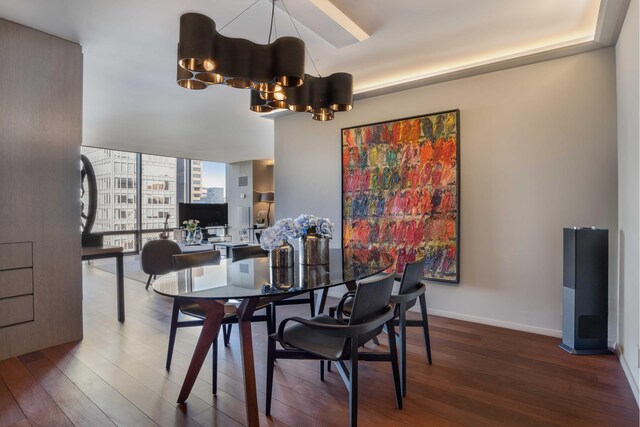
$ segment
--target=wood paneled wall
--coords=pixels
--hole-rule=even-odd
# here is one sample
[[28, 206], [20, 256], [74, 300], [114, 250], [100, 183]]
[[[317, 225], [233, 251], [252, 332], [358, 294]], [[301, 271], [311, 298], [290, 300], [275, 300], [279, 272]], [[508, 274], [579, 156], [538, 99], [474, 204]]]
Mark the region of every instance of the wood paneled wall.
[[[15, 311], [15, 323], [10, 312], [0, 328], [0, 359], [6, 358], [82, 338], [82, 308], [79, 179], [79, 160], [82, 135], [82, 51], [79, 45], [0, 18], [0, 243], [8, 253], [3, 270], [32, 268], [32, 283], [20, 286], [4, 301], [4, 305]], [[19, 253], [12, 257], [10, 251], [25, 245], [6, 245], [19, 242], [32, 244], [32, 265], [11, 265], [10, 260], [20, 258]], [[10, 274], [0, 285], [7, 286], [12, 283]], [[22, 312], [28, 308], [33, 310], [32, 317]], [[27, 291], [31, 297], [14, 294]], [[32, 299], [32, 308], [23, 302]]]

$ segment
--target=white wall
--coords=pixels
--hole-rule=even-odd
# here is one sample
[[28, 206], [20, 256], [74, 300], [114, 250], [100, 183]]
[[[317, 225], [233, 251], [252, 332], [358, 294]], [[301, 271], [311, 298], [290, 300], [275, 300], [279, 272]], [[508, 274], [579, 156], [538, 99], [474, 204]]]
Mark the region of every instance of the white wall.
[[[0, 18], [0, 149], [0, 283], [0, 360], [60, 344], [81, 339], [83, 331], [82, 306], [82, 289], [79, 180], [79, 160], [82, 137], [82, 96], [83, 66], [82, 47], [77, 44]], [[0, 403], [0, 414], [5, 406]]]
[[[272, 161], [264, 160], [254, 160], [227, 164], [226, 172], [226, 186], [229, 215], [229, 228], [228, 232], [232, 237], [232, 242], [238, 242], [240, 230], [253, 226], [257, 217], [259, 210], [268, 210], [268, 204], [258, 202], [259, 196], [261, 192], [273, 191], [274, 187], [273, 181], [274, 169]], [[239, 180], [242, 176], [247, 178], [247, 186], [239, 186]], [[270, 217], [273, 223], [275, 208], [275, 203], [271, 206]]]
[[640, 112], [639, 103], [639, 15], [638, 0], [632, 0], [615, 50], [616, 56], [618, 127], [618, 193], [619, 249], [620, 253], [619, 266], [619, 351], [622, 365], [628, 378], [637, 400], [639, 375], [638, 369], [639, 307], [640, 254], [639, 245], [640, 219], [640, 185], [639, 116]]
[[[562, 302], [562, 227], [578, 225], [593, 225], [610, 230], [610, 319], [615, 320], [617, 237], [617, 167], [614, 51], [610, 48], [569, 57], [358, 101], [351, 112], [337, 114], [334, 122], [314, 122], [308, 114], [293, 114], [275, 119], [275, 189], [278, 199], [278, 218], [295, 216], [302, 212], [330, 217], [338, 225], [341, 220], [341, 128], [457, 108], [461, 109], [461, 282], [458, 286], [430, 284], [428, 304], [432, 313], [559, 336], [561, 328]], [[615, 323], [610, 321], [610, 340], [615, 337]], [[340, 246], [340, 227], [332, 246]]]
[[[253, 161], [247, 161], [228, 164], [226, 170], [226, 198], [228, 205], [228, 214], [229, 228], [228, 232], [232, 237], [233, 242], [239, 242], [239, 234], [242, 229], [250, 227], [252, 221], [253, 215], [252, 211], [253, 207]], [[247, 186], [239, 186], [239, 180], [242, 176], [247, 178]]]

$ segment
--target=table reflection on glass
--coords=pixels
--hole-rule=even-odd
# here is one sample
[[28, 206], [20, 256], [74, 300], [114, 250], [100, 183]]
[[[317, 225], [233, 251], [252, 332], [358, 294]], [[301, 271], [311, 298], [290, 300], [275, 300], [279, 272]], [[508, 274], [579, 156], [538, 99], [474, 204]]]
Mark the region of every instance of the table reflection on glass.
[[351, 287], [357, 281], [379, 273], [393, 266], [393, 259], [385, 254], [375, 253], [371, 257], [353, 256], [344, 257], [341, 249], [331, 249], [330, 254], [330, 263], [326, 265], [299, 265], [297, 254], [294, 268], [270, 268], [268, 258], [262, 257], [233, 262], [229, 259], [222, 259], [218, 265], [199, 267], [171, 273], [160, 277], [154, 282], [153, 287], [156, 292], [164, 296], [197, 302], [207, 313], [199, 338], [178, 399], [178, 403], [184, 403], [188, 397], [203, 363], [212, 341], [219, 331], [224, 314], [224, 302], [231, 299], [241, 300], [237, 313], [238, 315], [244, 375], [247, 422], [249, 426], [258, 426], [258, 414], [251, 330], [251, 319], [257, 306], [291, 297], [314, 290], [318, 290], [318, 313], [323, 311], [328, 288], [345, 284]]

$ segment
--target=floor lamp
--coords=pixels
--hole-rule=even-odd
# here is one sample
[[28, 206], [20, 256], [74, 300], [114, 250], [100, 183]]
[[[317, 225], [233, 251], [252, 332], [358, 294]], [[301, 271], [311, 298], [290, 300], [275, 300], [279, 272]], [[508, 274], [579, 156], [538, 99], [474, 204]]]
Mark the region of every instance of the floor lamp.
[[266, 203], [270, 206], [268, 206], [267, 219], [267, 226], [270, 226], [270, 212], [271, 206], [274, 202], [274, 192], [268, 192], [264, 193], [260, 193], [260, 202]]

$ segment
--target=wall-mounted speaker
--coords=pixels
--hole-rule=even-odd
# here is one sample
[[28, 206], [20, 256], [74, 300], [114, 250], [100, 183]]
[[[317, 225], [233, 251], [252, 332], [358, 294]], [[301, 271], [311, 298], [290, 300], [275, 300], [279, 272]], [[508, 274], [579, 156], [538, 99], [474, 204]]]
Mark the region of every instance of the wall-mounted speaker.
[[589, 228], [564, 228], [563, 233], [563, 335], [560, 348], [573, 354], [611, 354], [607, 347], [608, 319], [608, 230]]

